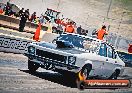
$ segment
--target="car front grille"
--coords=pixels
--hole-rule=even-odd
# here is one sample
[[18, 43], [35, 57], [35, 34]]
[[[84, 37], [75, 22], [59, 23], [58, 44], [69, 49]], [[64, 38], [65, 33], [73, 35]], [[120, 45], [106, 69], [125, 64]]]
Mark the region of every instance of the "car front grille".
[[61, 55], [57, 54], [45, 51], [37, 49], [36, 50], [36, 55], [39, 56], [46, 58], [51, 60], [56, 61], [66, 62], [66, 58], [68, 57]]

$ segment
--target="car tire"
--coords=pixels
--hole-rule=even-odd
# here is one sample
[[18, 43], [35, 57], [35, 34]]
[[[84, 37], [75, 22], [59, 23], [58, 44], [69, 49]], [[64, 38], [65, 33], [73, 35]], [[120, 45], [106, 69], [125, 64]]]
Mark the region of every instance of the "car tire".
[[119, 68], [118, 70], [117, 68], [114, 73], [108, 78], [111, 79], [117, 79], [118, 75], [119, 77], [120, 72]]
[[82, 77], [84, 75], [86, 80], [87, 79], [88, 79], [89, 74], [92, 68], [92, 65], [91, 64], [87, 64], [83, 66], [81, 70], [81, 73], [80, 73]]
[[38, 66], [33, 62], [29, 60], [28, 61], [28, 68], [30, 72], [34, 72], [40, 67]]
[[81, 81], [77, 83], [77, 88], [81, 90], [84, 90], [85, 89], [85, 85], [84, 81]]

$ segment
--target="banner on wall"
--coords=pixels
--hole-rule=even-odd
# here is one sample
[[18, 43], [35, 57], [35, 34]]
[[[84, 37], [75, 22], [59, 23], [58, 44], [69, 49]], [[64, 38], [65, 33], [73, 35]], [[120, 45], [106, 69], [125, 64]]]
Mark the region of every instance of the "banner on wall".
[[27, 40], [25, 39], [12, 37], [8, 36], [0, 35], [0, 51], [10, 52], [17, 53], [24, 53], [28, 50], [27, 49], [28, 44], [32, 42], [32, 40]]

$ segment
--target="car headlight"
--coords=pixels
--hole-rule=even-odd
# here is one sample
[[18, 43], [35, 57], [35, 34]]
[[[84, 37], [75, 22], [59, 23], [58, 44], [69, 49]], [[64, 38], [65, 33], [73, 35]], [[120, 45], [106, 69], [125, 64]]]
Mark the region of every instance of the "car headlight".
[[75, 65], [76, 59], [76, 57], [70, 56], [68, 56], [68, 64], [71, 65]]
[[31, 46], [29, 47], [28, 48], [28, 52], [32, 54], [36, 53], [35, 52], [35, 48]]

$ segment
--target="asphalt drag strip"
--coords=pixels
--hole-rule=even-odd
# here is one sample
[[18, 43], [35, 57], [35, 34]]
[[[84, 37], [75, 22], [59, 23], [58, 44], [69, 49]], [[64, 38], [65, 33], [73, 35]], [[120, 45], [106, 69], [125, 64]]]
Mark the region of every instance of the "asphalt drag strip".
[[[132, 86], [128, 89], [118, 89], [114, 90], [106, 89], [86, 89], [82, 91], [76, 88], [76, 86], [75, 82], [70, 79], [73, 77], [65, 76], [64, 76], [58, 73], [40, 68], [34, 73], [30, 73], [27, 68], [27, 57], [21, 54], [17, 54], [0, 52], [0, 93], [37, 93], [74, 93], [95, 93], [109, 92], [109, 93], [113, 92], [116, 93], [120, 92], [121, 93], [131, 93], [132, 91]], [[122, 76], [118, 78], [130, 79], [132, 83], [132, 68], [128, 67], [126, 67], [124, 72]]]

